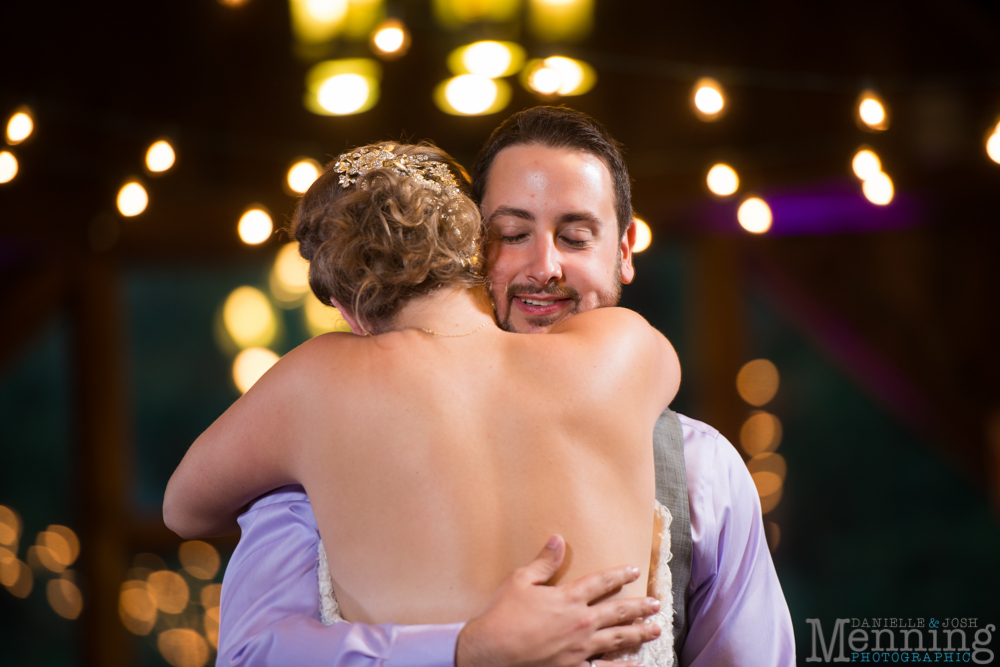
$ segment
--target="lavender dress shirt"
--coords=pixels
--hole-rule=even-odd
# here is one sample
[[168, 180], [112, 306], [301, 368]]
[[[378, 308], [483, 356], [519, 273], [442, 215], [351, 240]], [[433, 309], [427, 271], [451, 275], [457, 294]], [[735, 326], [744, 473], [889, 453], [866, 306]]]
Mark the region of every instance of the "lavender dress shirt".
[[[464, 624], [408, 626], [389, 624], [338, 623], [327, 627], [320, 622], [317, 564], [319, 534], [313, 511], [301, 486], [280, 489], [257, 500], [239, 520], [243, 534], [224, 575], [217, 665], [308, 667], [315, 664], [333, 667], [453, 667], [457, 637]], [[765, 540], [758, 496], [749, 472], [733, 446], [713, 428], [679, 414], [683, 432], [693, 548], [688, 614], [689, 630], [680, 660], [681, 666], [702, 667], [717, 666], [768, 667], [795, 665], [794, 639], [790, 615]]]

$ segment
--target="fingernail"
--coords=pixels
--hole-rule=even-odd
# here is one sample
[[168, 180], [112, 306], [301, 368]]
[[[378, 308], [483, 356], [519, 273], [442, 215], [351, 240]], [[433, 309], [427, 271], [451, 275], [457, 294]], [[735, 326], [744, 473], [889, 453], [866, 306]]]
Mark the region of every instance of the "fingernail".
[[649, 602], [651, 607], [654, 611], [658, 611], [660, 607], [660, 602], [658, 599], [654, 598], [649, 598]]
[[630, 567], [629, 572], [633, 577], [638, 577], [640, 573], [640, 571], [638, 567]]
[[559, 541], [557, 535], [551, 536], [546, 544], [546, 548], [551, 549], [556, 549]]

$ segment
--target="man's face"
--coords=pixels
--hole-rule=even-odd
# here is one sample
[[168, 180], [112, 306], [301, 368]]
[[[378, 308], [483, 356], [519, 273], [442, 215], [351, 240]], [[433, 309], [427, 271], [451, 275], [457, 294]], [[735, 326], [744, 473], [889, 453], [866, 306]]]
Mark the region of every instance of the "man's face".
[[498, 154], [490, 170], [481, 208], [488, 227], [487, 272], [498, 321], [505, 330], [523, 333], [543, 333], [573, 314], [618, 303], [621, 283], [630, 283], [634, 275], [630, 246], [634, 225], [623, 238], [618, 235], [612, 176], [602, 160], [589, 152], [533, 145], [510, 146]]

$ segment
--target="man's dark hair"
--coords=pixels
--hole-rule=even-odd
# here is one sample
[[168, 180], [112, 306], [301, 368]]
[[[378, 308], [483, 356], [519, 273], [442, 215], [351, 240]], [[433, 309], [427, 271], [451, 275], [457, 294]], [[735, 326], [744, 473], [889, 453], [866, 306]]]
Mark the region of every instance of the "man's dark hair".
[[507, 118], [492, 134], [478, 155], [472, 173], [474, 200], [481, 206], [490, 170], [498, 154], [504, 149], [512, 146], [536, 144], [552, 148], [564, 148], [593, 154], [602, 160], [610, 172], [614, 190], [614, 200], [619, 236], [623, 235], [632, 223], [631, 184], [621, 145], [614, 139], [603, 125], [587, 114], [566, 107], [538, 106], [523, 110]]

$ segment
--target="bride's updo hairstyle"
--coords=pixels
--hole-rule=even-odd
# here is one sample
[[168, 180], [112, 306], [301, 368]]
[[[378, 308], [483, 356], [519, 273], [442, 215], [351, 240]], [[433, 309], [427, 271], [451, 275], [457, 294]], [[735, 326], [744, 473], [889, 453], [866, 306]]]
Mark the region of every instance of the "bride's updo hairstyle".
[[483, 238], [482, 222], [478, 208], [467, 195], [469, 184], [463, 169], [446, 153], [433, 145], [402, 145], [385, 142], [357, 148], [332, 160], [301, 199], [290, 226], [303, 258], [310, 262], [309, 283], [318, 300], [332, 306], [331, 298], [351, 309], [363, 328], [377, 334], [390, 329], [396, 313], [409, 300], [429, 293], [442, 286], [475, 286], [483, 284], [481, 251]]

